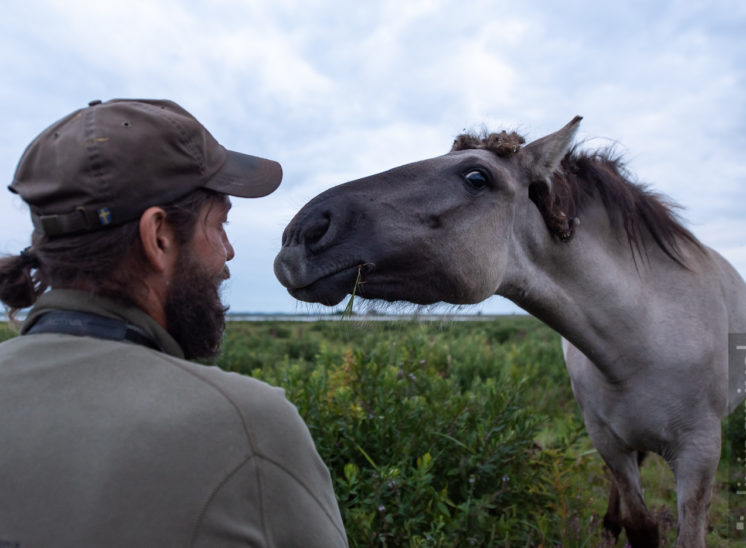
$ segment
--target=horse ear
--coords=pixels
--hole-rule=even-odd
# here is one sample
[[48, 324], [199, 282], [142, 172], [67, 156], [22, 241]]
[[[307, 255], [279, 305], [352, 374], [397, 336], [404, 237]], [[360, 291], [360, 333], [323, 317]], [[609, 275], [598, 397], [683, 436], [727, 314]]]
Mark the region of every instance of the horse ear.
[[561, 129], [555, 132], [528, 144], [520, 152], [521, 163], [529, 170], [531, 177], [530, 182], [545, 180], [551, 191], [551, 176], [558, 168], [561, 161], [568, 151], [581, 120], [582, 116], [575, 116], [570, 122]]

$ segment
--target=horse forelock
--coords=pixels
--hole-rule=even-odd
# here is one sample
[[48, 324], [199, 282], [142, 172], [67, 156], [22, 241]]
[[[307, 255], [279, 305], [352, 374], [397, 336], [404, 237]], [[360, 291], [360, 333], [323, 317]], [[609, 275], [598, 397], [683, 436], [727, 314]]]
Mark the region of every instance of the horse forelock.
[[515, 132], [508, 132], [504, 130], [498, 133], [491, 133], [485, 132], [480, 134], [476, 133], [465, 133], [457, 136], [454, 141], [452, 146], [451, 151], [455, 151], [471, 149], [483, 149], [491, 151], [501, 157], [507, 157], [518, 152], [523, 144], [526, 142], [524, 137]]

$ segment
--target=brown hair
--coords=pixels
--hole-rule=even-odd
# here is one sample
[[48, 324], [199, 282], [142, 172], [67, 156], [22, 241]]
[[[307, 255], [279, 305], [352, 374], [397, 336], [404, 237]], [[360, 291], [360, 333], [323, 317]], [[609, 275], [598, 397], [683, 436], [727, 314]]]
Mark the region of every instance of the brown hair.
[[469, 149], [483, 149], [492, 151], [501, 157], [507, 157], [518, 152], [525, 141], [523, 137], [515, 132], [507, 132], [504, 130], [499, 133], [491, 133], [485, 132], [481, 134], [474, 134], [470, 133], [458, 135], [454, 141], [451, 150], [455, 151]]
[[[19, 254], [0, 258], [0, 300], [8, 310], [9, 315], [12, 320], [18, 310], [32, 306], [40, 295], [50, 287], [59, 288], [81, 288], [131, 304], [135, 304], [141, 278], [139, 274], [145, 266], [145, 258], [140, 244], [139, 219], [118, 226], [94, 232], [56, 238], [49, 238], [35, 230], [32, 236], [32, 245]], [[222, 194], [206, 189], [199, 189], [172, 203], [164, 206], [168, 222], [174, 230], [179, 244], [183, 245], [191, 239], [200, 213], [205, 206], [222, 199]]]

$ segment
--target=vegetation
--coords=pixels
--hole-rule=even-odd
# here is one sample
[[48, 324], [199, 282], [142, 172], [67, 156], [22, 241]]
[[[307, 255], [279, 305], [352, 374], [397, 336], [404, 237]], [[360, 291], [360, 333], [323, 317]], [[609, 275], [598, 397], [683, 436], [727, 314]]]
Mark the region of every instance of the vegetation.
[[[351, 546], [358, 547], [564, 546], [578, 547], [603, 545], [601, 522], [606, 506], [609, 483], [607, 470], [588, 440], [562, 359], [559, 337], [533, 318], [523, 316], [464, 322], [390, 322], [346, 320], [303, 323], [277, 322], [229, 322], [218, 366], [282, 386], [307, 422], [320, 453], [330, 469]], [[665, 546], [673, 546], [676, 532], [675, 488], [672, 474], [661, 458], [651, 455], [642, 469], [646, 501], [661, 525]], [[728, 512], [728, 467], [737, 471], [735, 451], [725, 448], [712, 505], [709, 547], [727, 546], [727, 528], [734, 525], [734, 512]], [[726, 426], [727, 437], [738, 447], [745, 446], [743, 415]], [[0, 325], [0, 340], [12, 334]], [[623, 537], [615, 546], [625, 545]]]
[[16, 331], [9, 323], [0, 321], [0, 342], [14, 337], [17, 333]]
[[[531, 317], [506, 317], [492, 320], [448, 323], [331, 321], [303, 324], [279, 323], [231, 323], [219, 365], [226, 369], [249, 374], [285, 388], [288, 398], [298, 406], [332, 475], [351, 546], [602, 546], [601, 523], [606, 506], [609, 483], [608, 472], [590, 443], [565, 370], [558, 336]], [[676, 533], [675, 483], [666, 462], [651, 454], [642, 469], [646, 501], [660, 522], [665, 545], [673, 546]], [[727, 493], [727, 459], [722, 462], [711, 513], [710, 547], [725, 546], [729, 521]], [[743, 437], [744, 428], [735, 421], [729, 436]]]

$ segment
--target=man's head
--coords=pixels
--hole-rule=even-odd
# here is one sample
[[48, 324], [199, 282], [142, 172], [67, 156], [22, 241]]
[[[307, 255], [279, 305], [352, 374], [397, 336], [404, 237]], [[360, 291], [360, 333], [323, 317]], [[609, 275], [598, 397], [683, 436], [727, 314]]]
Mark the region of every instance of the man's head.
[[[258, 197], [271, 193], [279, 184], [283, 173], [278, 162], [225, 150], [193, 116], [171, 101], [115, 100], [104, 103], [96, 101], [56, 122], [37, 137], [24, 152], [9, 189], [28, 202], [34, 226], [32, 245], [19, 256], [0, 260], [0, 298], [12, 311], [31, 305], [47, 287], [81, 288], [141, 306], [164, 326], [183, 344], [205, 330], [202, 320], [196, 332], [190, 332], [189, 315], [203, 319], [214, 316], [221, 330], [225, 309], [218, 298], [218, 283], [228, 275], [225, 264], [234, 254], [222, 228], [230, 203], [227, 196]], [[190, 356], [205, 355], [205, 348], [218, 345], [206, 342]]]
[[130, 258], [129, 265], [144, 265], [141, 271], [146, 273], [139, 288], [137, 305], [143, 308], [159, 321], [179, 343], [187, 358], [211, 357], [218, 353], [225, 324], [226, 307], [220, 299], [219, 287], [230, 275], [226, 263], [234, 257], [234, 251], [225, 231], [230, 202], [226, 195], [207, 190], [200, 190], [189, 195], [193, 203], [182, 203], [165, 207], [153, 206], [143, 213], [138, 223], [139, 232], [136, 253]]

